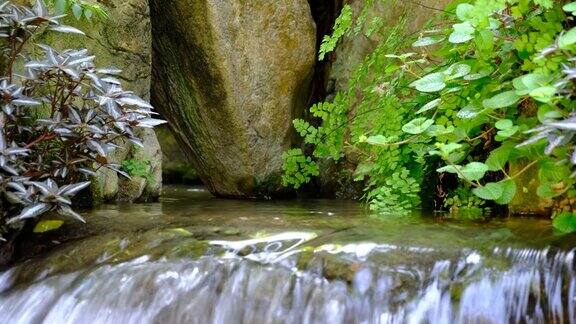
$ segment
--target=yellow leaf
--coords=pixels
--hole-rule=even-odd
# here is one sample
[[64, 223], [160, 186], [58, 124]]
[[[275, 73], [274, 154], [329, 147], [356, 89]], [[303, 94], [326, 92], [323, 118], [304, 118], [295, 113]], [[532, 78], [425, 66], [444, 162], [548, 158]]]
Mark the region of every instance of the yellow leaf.
[[58, 229], [62, 226], [64, 222], [60, 220], [43, 220], [39, 222], [38, 222], [35, 227], [33, 231], [35, 233], [42, 233]]

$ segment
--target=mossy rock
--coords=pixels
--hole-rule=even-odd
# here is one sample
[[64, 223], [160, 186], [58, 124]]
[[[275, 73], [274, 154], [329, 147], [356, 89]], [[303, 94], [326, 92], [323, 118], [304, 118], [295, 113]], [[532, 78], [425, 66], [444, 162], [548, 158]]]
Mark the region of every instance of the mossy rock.
[[[550, 216], [552, 211], [553, 201], [540, 198], [537, 194], [537, 190], [540, 184], [538, 180], [538, 168], [532, 167], [515, 179], [518, 188], [515, 196], [512, 201], [508, 204], [509, 214], [516, 216]], [[517, 174], [529, 164], [525, 161], [514, 161], [509, 164], [509, 174]]]
[[300, 114], [305, 107], [309, 85], [315, 61], [315, 27], [307, 0], [288, 1], [195, 1], [175, 0], [168, 5], [163, 0], [150, 0], [154, 52], [152, 92], [152, 102], [168, 120], [178, 142], [192, 162], [199, 176], [213, 194], [230, 197], [248, 197], [273, 195], [284, 190], [279, 180], [282, 169], [282, 153], [291, 147], [293, 138], [292, 120]]
[[164, 183], [179, 183], [195, 185], [196, 184], [201, 184], [201, 180], [199, 178], [197, 173], [190, 160], [186, 155], [167, 125], [164, 125], [155, 129], [158, 140], [162, 149], [162, 175]]

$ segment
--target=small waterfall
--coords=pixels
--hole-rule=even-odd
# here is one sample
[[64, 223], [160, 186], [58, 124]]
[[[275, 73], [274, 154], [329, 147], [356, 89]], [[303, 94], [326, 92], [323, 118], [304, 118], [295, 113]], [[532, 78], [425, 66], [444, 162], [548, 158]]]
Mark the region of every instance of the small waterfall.
[[0, 274], [0, 323], [323, 323], [576, 323], [576, 282], [574, 251], [498, 248], [488, 251], [465, 250], [449, 251], [368, 243], [325, 245], [314, 248], [304, 247], [303, 242], [314, 237], [306, 233], [287, 233], [265, 238], [238, 242], [214, 241], [210, 243], [221, 251], [195, 259], [144, 256], [118, 264], [104, 264], [72, 273], [43, 275], [31, 283], [15, 284], [19, 267]]

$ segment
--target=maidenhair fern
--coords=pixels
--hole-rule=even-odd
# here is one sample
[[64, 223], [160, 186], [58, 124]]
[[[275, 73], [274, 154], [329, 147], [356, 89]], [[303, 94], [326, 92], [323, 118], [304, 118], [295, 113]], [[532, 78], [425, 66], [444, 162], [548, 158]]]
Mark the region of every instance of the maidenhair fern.
[[[564, 230], [576, 223], [576, 108], [574, 102], [576, 71], [576, 29], [573, 22], [576, 6], [574, 2], [543, 0], [477, 0], [468, 2], [458, 1], [444, 9], [444, 13], [430, 29], [424, 29], [413, 37], [407, 35], [400, 24], [390, 28], [375, 18], [368, 22], [366, 7], [359, 15], [356, 23], [346, 20], [353, 15], [345, 8], [332, 36], [327, 37], [321, 52], [321, 57], [333, 49], [339, 39], [345, 35], [353, 37], [363, 30], [365, 35], [377, 35], [380, 43], [355, 71], [346, 90], [338, 93], [333, 101], [313, 106], [313, 113], [323, 121], [319, 127], [314, 127], [301, 120], [295, 125], [308, 144], [315, 146], [311, 159], [347, 159], [358, 165], [356, 178], [366, 184], [366, 198], [373, 208], [385, 212], [403, 212], [419, 205], [420, 187], [427, 160], [444, 161], [437, 169], [438, 177], [450, 179], [459, 185], [439, 187], [438, 198], [445, 199], [444, 206], [452, 211], [467, 206], [476, 211], [487, 205], [507, 205], [520, 194], [537, 195], [557, 217], [558, 228]], [[532, 193], [520, 179], [529, 172], [534, 176], [538, 188]]]

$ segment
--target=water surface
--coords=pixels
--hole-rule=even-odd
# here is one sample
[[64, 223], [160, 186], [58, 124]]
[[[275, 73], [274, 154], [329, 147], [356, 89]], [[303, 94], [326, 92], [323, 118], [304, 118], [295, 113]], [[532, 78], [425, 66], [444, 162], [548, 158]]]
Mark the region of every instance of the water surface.
[[200, 188], [167, 187], [161, 203], [105, 206], [84, 214], [89, 224], [69, 226], [43, 238], [55, 245], [51, 252], [32, 258], [0, 274], [0, 323], [235, 323], [429, 323], [576, 322], [576, 277], [574, 271], [574, 237], [554, 234], [549, 221], [534, 219], [504, 219], [472, 222], [415, 213], [409, 216], [380, 216], [372, 214], [355, 202], [319, 200], [273, 201], [242, 201], [216, 199]]

